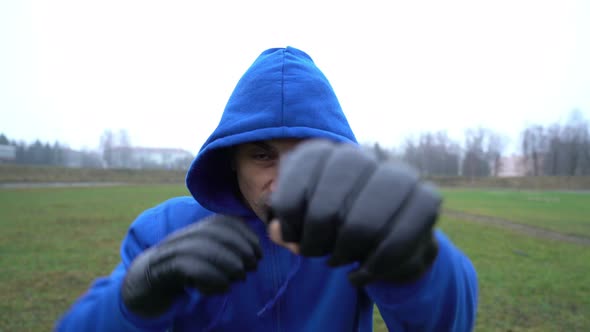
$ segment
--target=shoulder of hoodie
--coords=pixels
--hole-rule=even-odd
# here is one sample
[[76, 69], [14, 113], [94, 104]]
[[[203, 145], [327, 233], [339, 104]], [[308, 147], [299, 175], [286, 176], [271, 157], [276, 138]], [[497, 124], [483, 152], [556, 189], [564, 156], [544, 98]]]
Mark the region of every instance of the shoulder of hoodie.
[[154, 245], [171, 233], [190, 224], [197, 222], [212, 214], [212, 212], [204, 208], [191, 196], [181, 196], [172, 198], [142, 212], [131, 225], [128, 234], [128, 238], [132, 237], [136, 244], [144, 249]]

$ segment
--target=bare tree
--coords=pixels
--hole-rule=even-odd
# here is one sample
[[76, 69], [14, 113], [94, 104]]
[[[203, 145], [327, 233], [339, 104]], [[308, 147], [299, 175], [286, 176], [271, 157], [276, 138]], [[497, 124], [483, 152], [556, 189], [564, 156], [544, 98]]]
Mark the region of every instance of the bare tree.
[[106, 129], [103, 133], [100, 139], [100, 148], [102, 152], [102, 157], [107, 167], [112, 167], [127, 168], [132, 167], [132, 151], [130, 135], [126, 129], [121, 129], [115, 132], [113, 129]]
[[489, 160], [489, 155], [486, 150], [487, 144], [487, 140], [490, 134], [490, 130], [479, 126], [478, 128], [466, 130], [465, 135], [464, 156], [462, 166], [462, 171], [463, 175], [472, 177], [477, 176], [489, 176], [491, 170]]
[[431, 133], [429, 132], [420, 134], [417, 138], [407, 138], [403, 147], [402, 157], [405, 161], [418, 169], [422, 175], [458, 175], [459, 170], [460, 145], [448, 137], [447, 133], [442, 131]]
[[128, 131], [125, 129], [120, 129], [118, 133], [116, 138], [117, 144], [117, 154], [119, 167], [128, 168], [133, 168], [133, 158], [132, 154], [133, 152], [131, 148], [131, 140]]
[[560, 159], [562, 156], [563, 152], [561, 148], [563, 144], [561, 140], [561, 127], [557, 122], [546, 129], [547, 143], [547, 149], [544, 160], [543, 167], [544, 173], [547, 175], [556, 175], [560, 174]]
[[491, 174], [494, 176], [498, 176], [502, 167], [502, 156], [506, 147], [508, 141], [507, 137], [498, 133], [488, 129], [487, 132], [487, 148], [486, 153], [488, 162], [491, 166]]
[[564, 124], [556, 123], [544, 127], [539, 125], [526, 127], [522, 134], [522, 151], [526, 165], [532, 175], [538, 175], [542, 174], [553, 175], [585, 175], [590, 174], [590, 136], [588, 120], [586, 120], [580, 111], [575, 110], [570, 113], [568, 120]]
[[565, 159], [566, 167], [566, 175], [579, 175], [585, 173], [585, 170], [589, 168], [587, 164], [588, 147], [589, 145], [588, 123], [579, 110], [575, 110], [571, 112], [568, 120], [562, 131], [562, 141], [565, 143], [563, 147], [567, 157]]
[[130, 136], [127, 130], [125, 129], [120, 129], [118, 132], [116, 141], [116, 145], [120, 147], [130, 147], [131, 145], [131, 141]]
[[102, 152], [102, 157], [107, 167], [112, 167], [113, 163], [113, 149], [115, 145], [115, 136], [112, 130], [106, 129], [101, 136], [100, 141], [100, 149]]
[[545, 134], [545, 129], [539, 125], [534, 125], [526, 128], [525, 129], [522, 134], [522, 152], [524, 160], [525, 168], [528, 174], [536, 176], [541, 175], [542, 165], [542, 159], [546, 153], [547, 141], [547, 137]]

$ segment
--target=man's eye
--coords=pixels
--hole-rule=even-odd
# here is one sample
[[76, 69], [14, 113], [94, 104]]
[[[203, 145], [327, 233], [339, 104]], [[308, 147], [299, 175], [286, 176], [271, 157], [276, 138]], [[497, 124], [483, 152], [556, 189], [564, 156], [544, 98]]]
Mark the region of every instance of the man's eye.
[[271, 158], [270, 154], [266, 153], [256, 153], [252, 155], [255, 160], [265, 161], [268, 160], [272, 159]]

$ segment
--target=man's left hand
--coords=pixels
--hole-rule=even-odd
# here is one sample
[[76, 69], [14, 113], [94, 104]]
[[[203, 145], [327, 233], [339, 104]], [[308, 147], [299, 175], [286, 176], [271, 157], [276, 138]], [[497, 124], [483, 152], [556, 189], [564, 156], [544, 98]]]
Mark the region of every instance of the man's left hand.
[[269, 227], [271, 239], [304, 256], [317, 256], [332, 255], [328, 261], [332, 267], [357, 262], [361, 265], [349, 274], [350, 281], [358, 287], [379, 280], [402, 283], [418, 279], [430, 266], [437, 255], [437, 246], [433, 232], [442, 198], [433, 186], [420, 180], [418, 174], [409, 167], [391, 160], [381, 151], [364, 149], [351, 144], [335, 143], [322, 140], [313, 140], [302, 144], [281, 160], [275, 192], [271, 196], [272, 221]]

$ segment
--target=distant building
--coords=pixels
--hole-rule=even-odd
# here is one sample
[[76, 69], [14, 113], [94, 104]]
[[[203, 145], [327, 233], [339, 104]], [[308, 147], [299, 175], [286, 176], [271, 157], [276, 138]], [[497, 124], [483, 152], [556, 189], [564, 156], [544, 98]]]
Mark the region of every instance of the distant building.
[[14, 162], [16, 159], [16, 147], [11, 145], [0, 145], [0, 163]]
[[[521, 155], [512, 155], [508, 156], [502, 157], [500, 163], [501, 163], [500, 170], [498, 174], [499, 177], [508, 177], [527, 176], [534, 175], [534, 163], [532, 158], [527, 159]], [[537, 167], [538, 175], [543, 175], [543, 157], [544, 156], [540, 155], [537, 160]]]
[[524, 166], [524, 160], [522, 156], [516, 155], [511, 155], [507, 156], [503, 156], [500, 160], [500, 169], [498, 173], [498, 177], [513, 177], [522, 176], [526, 175], [526, 170]]
[[110, 167], [117, 168], [131, 168], [138, 169], [153, 168], [176, 169], [188, 169], [193, 158], [193, 154], [185, 150], [172, 148], [157, 148], [135, 147], [115, 147], [110, 150]]

